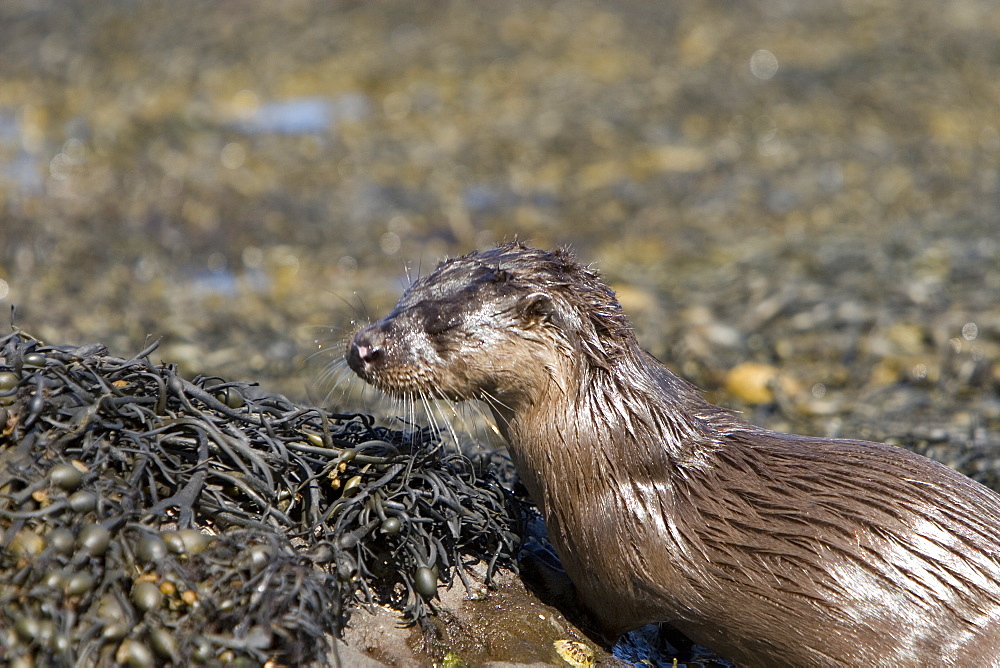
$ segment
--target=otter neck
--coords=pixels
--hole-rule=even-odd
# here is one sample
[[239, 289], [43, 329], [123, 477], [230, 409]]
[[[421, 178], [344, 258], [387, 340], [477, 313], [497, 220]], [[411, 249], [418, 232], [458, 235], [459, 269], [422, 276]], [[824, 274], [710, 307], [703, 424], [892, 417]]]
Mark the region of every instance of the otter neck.
[[512, 398], [501, 405], [490, 403], [499, 428], [511, 447], [512, 455], [532, 495], [545, 493], [560, 476], [583, 463], [592, 466], [595, 472], [638, 473], [635, 469], [653, 466], [661, 470], [687, 465], [696, 465], [708, 449], [720, 445], [723, 432], [738, 424], [727, 412], [703, 400], [694, 388], [678, 378], [634, 343], [632, 350], [606, 367], [593, 366], [586, 358], [565, 356], [545, 365], [548, 377], [529, 392]]

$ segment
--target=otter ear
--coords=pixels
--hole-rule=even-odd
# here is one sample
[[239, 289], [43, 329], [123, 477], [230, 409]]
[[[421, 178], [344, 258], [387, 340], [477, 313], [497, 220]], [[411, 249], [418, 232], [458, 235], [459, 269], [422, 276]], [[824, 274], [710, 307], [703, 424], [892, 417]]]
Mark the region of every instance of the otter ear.
[[554, 307], [551, 297], [544, 293], [536, 292], [521, 298], [518, 303], [517, 308], [519, 315], [526, 321], [542, 321], [550, 319], [554, 311]]

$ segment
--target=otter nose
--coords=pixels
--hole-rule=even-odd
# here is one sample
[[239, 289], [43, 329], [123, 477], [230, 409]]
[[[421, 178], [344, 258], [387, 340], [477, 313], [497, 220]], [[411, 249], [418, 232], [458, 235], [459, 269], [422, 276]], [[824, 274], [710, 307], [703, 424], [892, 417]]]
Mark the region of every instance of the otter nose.
[[349, 367], [360, 375], [365, 376], [371, 369], [383, 356], [383, 348], [373, 339], [369, 330], [364, 330], [355, 335], [348, 348], [346, 357]]

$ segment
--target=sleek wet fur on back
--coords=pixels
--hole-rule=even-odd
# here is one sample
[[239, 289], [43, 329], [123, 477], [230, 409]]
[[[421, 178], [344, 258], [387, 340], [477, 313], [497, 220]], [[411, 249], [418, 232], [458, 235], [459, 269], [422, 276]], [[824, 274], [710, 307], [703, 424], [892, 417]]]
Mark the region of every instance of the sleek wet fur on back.
[[611, 289], [566, 251], [546, 252], [511, 243], [448, 261], [410, 287], [390, 315], [356, 333], [345, 354], [349, 365], [361, 378], [392, 395], [483, 401], [490, 407], [526, 487], [545, 518], [551, 538], [584, 603], [612, 636], [654, 621], [670, 621], [693, 640], [748, 665], [1000, 665], [1000, 495], [930, 459], [885, 444], [787, 435], [758, 428], [711, 404], [640, 347]]

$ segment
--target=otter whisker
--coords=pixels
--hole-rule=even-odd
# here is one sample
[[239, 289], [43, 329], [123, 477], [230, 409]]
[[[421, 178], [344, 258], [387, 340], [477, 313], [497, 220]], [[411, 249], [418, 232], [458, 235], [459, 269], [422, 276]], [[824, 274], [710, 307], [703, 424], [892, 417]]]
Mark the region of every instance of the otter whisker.
[[483, 389], [480, 393], [484, 402], [489, 406], [494, 409], [500, 408], [509, 411], [513, 410], [510, 405], [506, 404], [497, 397], [484, 390]]
[[351, 403], [357, 403], [369, 408], [374, 403], [381, 400], [382, 395], [376, 394], [371, 386], [365, 383], [358, 383], [355, 375], [351, 373], [345, 359], [341, 357], [334, 362], [328, 365], [318, 377], [316, 383], [321, 386], [326, 385], [330, 386], [323, 396], [323, 405], [347, 405]]
[[483, 403], [495, 414], [498, 408], [502, 408], [509, 411], [511, 409], [498, 399], [486, 392], [482, 392], [480, 401], [474, 404], [476, 410], [481, 417], [484, 423], [488, 425], [491, 433], [502, 438], [496, 419], [483, 413]]
[[460, 451], [460, 440], [454, 426], [454, 420], [448, 419], [448, 416], [444, 413], [446, 405], [450, 409], [453, 416], [457, 416], [457, 412], [454, 407], [454, 402], [448, 401], [447, 403], [443, 403], [448, 400], [440, 400], [435, 404], [441, 416], [441, 420], [445, 425], [452, 438], [456, 448]]

